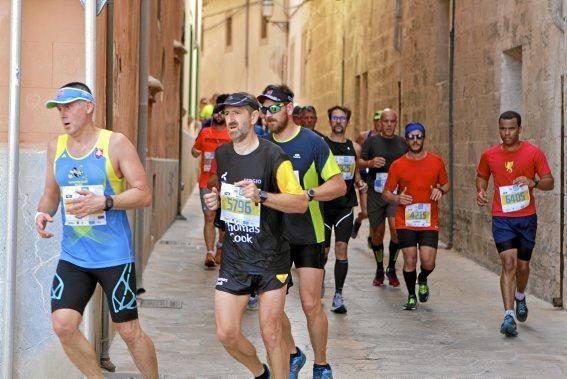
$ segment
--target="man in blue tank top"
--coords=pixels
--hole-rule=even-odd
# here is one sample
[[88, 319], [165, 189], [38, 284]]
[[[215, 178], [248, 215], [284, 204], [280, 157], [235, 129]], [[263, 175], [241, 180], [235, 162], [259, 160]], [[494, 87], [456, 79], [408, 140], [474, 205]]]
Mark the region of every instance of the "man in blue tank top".
[[76, 367], [88, 378], [103, 378], [94, 348], [79, 330], [83, 312], [98, 283], [102, 286], [107, 298], [114, 326], [127, 345], [136, 365], [145, 378], [158, 378], [158, 365], [153, 343], [140, 327], [137, 311], [135, 270], [130, 227], [127, 219], [126, 210], [149, 206], [151, 202], [151, 192], [148, 186], [145, 172], [134, 146], [124, 135], [99, 128], [93, 123], [95, 100], [89, 88], [84, 83], [72, 82], [60, 88], [55, 98], [46, 103], [46, 108], [57, 108], [65, 133], [48, 143], [48, 160], [44, 193], [40, 200], [35, 218], [36, 229], [41, 238], [52, 238], [54, 234], [46, 230], [61, 203], [63, 230], [60, 256], [51, 291], [52, 324], [66, 354]]

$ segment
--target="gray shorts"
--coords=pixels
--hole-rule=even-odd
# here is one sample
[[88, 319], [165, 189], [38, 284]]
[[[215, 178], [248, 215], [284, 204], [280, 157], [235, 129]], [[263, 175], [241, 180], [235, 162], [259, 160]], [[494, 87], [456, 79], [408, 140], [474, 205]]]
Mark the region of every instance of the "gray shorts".
[[202, 210], [204, 214], [212, 212], [213, 211], [209, 210], [204, 201], [204, 195], [212, 192], [210, 189], [206, 188], [199, 188], [200, 198], [201, 202]]
[[368, 190], [367, 201], [367, 208], [370, 227], [374, 228], [384, 223], [387, 217], [395, 217], [396, 211], [396, 204], [387, 202], [382, 198], [382, 194], [376, 192], [372, 190]]

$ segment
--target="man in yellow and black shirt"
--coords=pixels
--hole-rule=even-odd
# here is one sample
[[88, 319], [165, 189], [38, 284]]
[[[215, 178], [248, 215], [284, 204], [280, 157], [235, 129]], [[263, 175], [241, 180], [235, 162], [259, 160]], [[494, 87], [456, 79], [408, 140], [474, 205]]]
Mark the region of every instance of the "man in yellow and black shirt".
[[[328, 146], [321, 137], [308, 129], [295, 125], [292, 119], [294, 93], [286, 85], [269, 85], [258, 98], [262, 105], [261, 110], [265, 115], [265, 120], [272, 134], [272, 140], [286, 152], [292, 163], [294, 172], [305, 192], [305, 196], [309, 199], [309, 209], [306, 213], [285, 215], [285, 233], [290, 243], [291, 264], [296, 266], [300, 283], [300, 296], [307, 323], [315, 357], [313, 371], [313, 378], [331, 377], [331, 369], [326, 359], [326, 349], [328, 330], [328, 321], [321, 302], [320, 293], [322, 285], [325, 259], [324, 248], [325, 234], [323, 216], [320, 202], [334, 199], [346, 193], [346, 186], [339, 168]], [[284, 337], [290, 351], [290, 378], [297, 377], [299, 371], [305, 363], [306, 358], [302, 351], [295, 346], [289, 321], [285, 315], [284, 320]]]

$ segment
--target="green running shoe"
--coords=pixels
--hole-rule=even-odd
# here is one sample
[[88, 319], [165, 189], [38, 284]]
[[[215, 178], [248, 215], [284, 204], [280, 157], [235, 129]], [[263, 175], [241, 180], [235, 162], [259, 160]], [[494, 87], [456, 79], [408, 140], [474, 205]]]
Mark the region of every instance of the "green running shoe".
[[417, 305], [417, 300], [415, 296], [414, 295], [410, 295], [409, 297], [408, 295], [408, 299], [406, 304], [404, 304], [403, 309], [406, 310], [415, 310]]
[[427, 284], [428, 283], [419, 283], [418, 286], [418, 293], [419, 301], [423, 303], [427, 302], [427, 301], [429, 297], [429, 288]]

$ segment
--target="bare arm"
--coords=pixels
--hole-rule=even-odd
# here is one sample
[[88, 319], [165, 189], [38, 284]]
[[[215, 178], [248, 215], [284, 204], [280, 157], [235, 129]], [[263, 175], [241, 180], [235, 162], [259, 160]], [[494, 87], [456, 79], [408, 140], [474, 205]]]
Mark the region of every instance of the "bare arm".
[[53, 233], [47, 232], [45, 229], [48, 223], [54, 222], [52, 216], [54, 216], [57, 211], [60, 199], [60, 190], [54, 175], [53, 164], [57, 142], [57, 138], [48, 143], [47, 154], [47, 165], [44, 191], [37, 208], [38, 214], [35, 220], [36, 232], [43, 238], [49, 238], [53, 237]]
[[360, 169], [358, 162], [362, 152], [362, 148], [357, 142], [353, 143], [357, 159], [357, 163], [355, 169], [354, 182], [359, 191], [364, 192], [366, 192], [367, 188], [367, 185], [365, 181], [361, 178], [359, 169]]
[[323, 184], [317, 187], [313, 188], [315, 193], [314, 200], [323, 201], [329, 201], [344, 195], [346, 194], [347, 188], [341, 173], [340, 173], [333, 176]]
[[548, 191], [553, 190], [554, 186], [554, 180], [553, 175], [549, 174], [541, 177], [537, 183], [535, 180], [532, 180], [524, 176], [519, 177], [515, 179], [513, 183], [515, 184], [528, 186], [530, 188], [536, 188], [543, 191]]
[[477, 175], [476, 180], [476, 186], [477, 194], [476, 201], [478, 206], [480, 207], [484, 206], [488, 204], [487, 190], [488, 186], [488, 180], [489, 178], [482, 177]]

